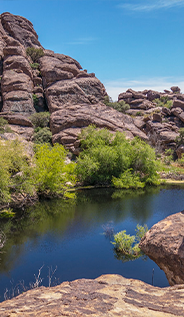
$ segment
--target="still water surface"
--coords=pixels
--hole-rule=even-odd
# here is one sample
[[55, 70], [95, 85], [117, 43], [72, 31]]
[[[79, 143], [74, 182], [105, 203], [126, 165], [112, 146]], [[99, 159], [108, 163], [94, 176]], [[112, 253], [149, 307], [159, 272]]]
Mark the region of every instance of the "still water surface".
[[29, 208], [24, 216], [15, 221], [6, 223], [1, 223], [1, 228], [6, 234], [7, 238], [7, 242], [0, 257], [0, 301], [4, 301], [4, 294], [6, 290], [7, 296], [11, 296], [13, 290], [17, 288], [18, 283], [24, 284], [27, 288], [30, 282], [35, 282], [35, 274], [37, 277], [39, 268], [43, 267], [41, 271], [42, 285], [49, 286], [49, 280], [48, 276], [50, 271], [57, 269], [52, 278], [52, 283], [60, 283], [63, 281], [81, 278], [95, 278], [103, 274], [120, 274], [128, 278], [140, 279], [150, 284], [152, 283], [152, 274], [154, 268], [154, 274], [153, 285], [162, 287], [168, 286], [168, 282], [163, 271], [151, 260], [148, 257], [147, 260], [140, 258], [134, 261], [124, 262], [116, 258], [109, 237], [104, 235], [104, 228], [109, 226], [113, 228], [115, 233], [122, 230], [126, 230], [128, 234], [135, 234], [135, 228], [138, 223], [141, 225], [147, 224], [149, 229], [154, 224], [164, 218], [173, 213], [179, 212], [184, 209], [184, 188], [173, 188], [154, 189], [150, 189], [145, 192], [140, 192], [114, 191], [111, 189], [101, 189], [89, 190], [78, 192], [76, 201], [71, 204], [62, 200], [43, 201], [39, 203], [34, 207]]

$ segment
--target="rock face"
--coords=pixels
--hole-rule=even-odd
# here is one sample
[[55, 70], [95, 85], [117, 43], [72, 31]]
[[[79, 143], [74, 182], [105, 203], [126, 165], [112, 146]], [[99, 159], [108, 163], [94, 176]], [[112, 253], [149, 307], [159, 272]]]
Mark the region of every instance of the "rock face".
[[[63, 54], [54, 53], [53, 51], [44, 49], [38, 40], [38, 36], [35, 31], [31, 22], [22, 17], [13, 15], [7, 12], [0, 15], [0, 109], [1, 115], [8, 120], [10, 124], [24, 127], [27, 126], [31, 127], [29, 120], [29, 116], [36, 111], [43, 111], [48, 110], [51, 114], [50, 125], [53, 136], [53, 143], [58, 142], [62, 144], [68, 149], [75, 154], [79, 154], [79, 146], [78, 135], [82, 128], [94, 123], [98, 128], [106, 128], [112, 131], [120, 131], [125, 133], [128, 138], [132, 138], [138, 136], [147, 141], [157, 148], [159, 152], [171, 147], [176, 150], [176, 144], [175, 140], [179, 133], [179, 128], [184, 127], [184, 95], [180, 93], [180, 88], [176, 86], [171, 87], [171, 91], [167, 90], [163, 93], [150, 90], [136, 91], [129, 89], [119, 95], [118, 101], [124, 101], [130, 105], [130, 109], [124, 115], [110, 107], [106, 107], [103, 102], [107, 94], [105, 88], [101, 82], [96, 78], [94, 73], [88, 73], [87, 70], [83, 70], [79, 62], [72, 58]], [[32, 57], [27, 55], [27, 48], [31, 48], [37, 49], [41, 49], [44, 55], [36, 60]], [[157, 107], [155, 100], [170, 100], [172, 104], [171, 110], [166, 107]], [[134, 120], [130, 115], [135, 116]]]
[[10, 316], [15, 317], [22, 316], [26, 317], [30, 316], [51, 317], [62, 316], [75, 317], [79, 316], [112, 317], [118, 316], [131, 317], [170, 317], [178, 316], [182, 317], [184, 314], [184, 286], [177, 287], [157, 288], [136, 280], [126, 279], [118, 275], [104, 275], [94, 280], [86, 279], [76, 280], [72, 282], [65, 282], [58, 286], [51, 288], [45, 288], [43, 287], [31, 290], [13, 299], [0, 304], [0, 313], [1, 317], [5, 317]]
[[174, 214], [161, 221], [156, 224], [146, 233], [145, 237], [141, 240], [140, 245], [141, 250], [153, 260], [157, 263], [157, 264], [165, 273], [170, 285], [180, 284], [184, 284], [184, 211]]
[[[35, 110], [42, 111], [48, 108], [52, 115], [50, 122], [51, 130], [53, 134], [53, 143], [58, 142], [63, 144], [74, 153], [78, 153], [79, 142], [77, 141], [77, 137], [83, 127], [94, 124], [98, 127], [105, 127], [113, 131], [125, 131], [126, 135], [131, 138], [136, 135], [146, 140], [148, 139], [145, 133], [135, 126], [133, 120], [127, 115], [123, 115], [111, 108], [107, 107], [103, 104], [104, 98], [107, 94], [103, 85], [96, 77], [94, 73], [87, 73], [76, 60], [68, 56], [61, 54], [57, 54], [52, 51], [44, 49], [41, 45], [31, 22], [22, 17], [13, 15], [9, 13], [3, 13], [0, 17], [0, 104], [1, 116], [4, 116], [11, 124], [25, 126], [30, 126], [29, 117]], [[40, 57], [36, 62], [27, 55], [26, 50], [29, 47], [43, 50], [44, 56]], [[147, 98], [142, 94], [136, 94], [140, 98]]]
[[[159, 92], [150, 90], [146, 90], [137, 92], [129, 88], [125, 93], [121, 93], [118, 98], [119, 103], [122, 100], [129, 104], [130, 108], [126, 113], [127, 114], [135, 116], [134, 122], [136, 126], [142, 130], [146, 134], [148, 138], [150, 143], [155, 147], [158, 152], [162, 152], [166, 149], [171, 148], [177, 151], [176, 137], [179, 135], [179, 129], [184, 127], [184, 94], [181, 94], [179, 87], [173, 86], [170, 91], [165, 89], [164, 93]], [[139, 121], [137, 118], [140, 117]], [[139, 123], [142, 121], [142, 124]]]

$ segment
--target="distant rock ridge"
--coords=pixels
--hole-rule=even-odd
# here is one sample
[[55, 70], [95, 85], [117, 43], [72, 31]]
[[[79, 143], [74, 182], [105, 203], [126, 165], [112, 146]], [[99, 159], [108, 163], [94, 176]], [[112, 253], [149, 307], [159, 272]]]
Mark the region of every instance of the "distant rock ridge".
[[[28, 117], [36, 111], [43, 111], [47, 110], [51, 113], [50, 126], [53, 136], [53, 143], [58, 142], [62, 144], [74, 154], [79, 154], [79, 145], [78, 136], [82, 128], [92, 124], [96, 125], [99, 128], [107, 128], [112, 132], [117, 131], [124, 132], [129, 139], [138, 136], [155, 146], [159, 147], [163, 150], [169, 147], [176, 148], [175, 138], [179, 135], [177, 130], [184, 125], [184, 96], [178, 87], [172, 87], [172, 91], [167, 91], [161, 93], [150, 90], [139, 92], [129, 89], [124, 93], [120, 94], [118, 100], [123, 100], [130, 105], [130, 110], [123, 114], [104, 104], [104, 99], [107, 94], [104, 85], [96, 78], [94, 73], [88, 73], [87, 70], [83, 70], [79, 62], [72, 58], [63, 54], [54, 53], [53, 51], [44, 49], [38, 40], [38, 36], [33, 27], [32, 23], [23, 17], [14, 15], [5, 11], [0, 16], [0, 116], [4, 116], [13, 126], [14, 131], [22, 131], [26, 138], [26, 130], [30, 131], [31, 123]], [[36, 64], [26, 52], [29, 47], [43, 50], [44, 54]], [[164, 107], [156, 107], [155, 99], [162, 99], [163, 96], [169, 100], [173, 100], [173, 104], [171, 109]], [[31, 139], [30, 132], [27, 135], [27, 140]], [[36, 99], [36, 108], [33, 100]], [[22, 129], [16, 128], [22, 125]]]
[[169, 90], [165, 90], [164, 92], [152, 91], [154, 90], [135, 91], [129, 88], [126, 92], [119, 94], [118, 98], [118, 102], [124, 101], [125, 103], [129, 104], [130, 108], [126, 113], [134, 117], [134, 124], [145, 133], [148, 137], [151, 144], [156, 147], [158, 151], [162, 151], [168, 148], [176, 149], [176, 138], [179, 134], [179, 129], [184, 127], [184, 94], [182, 94], [180, 89], [178, 86], [174, 86]]

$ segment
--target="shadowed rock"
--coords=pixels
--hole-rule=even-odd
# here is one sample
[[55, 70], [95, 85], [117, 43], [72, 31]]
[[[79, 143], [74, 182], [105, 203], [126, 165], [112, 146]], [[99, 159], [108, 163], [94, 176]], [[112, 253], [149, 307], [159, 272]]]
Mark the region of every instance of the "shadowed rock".
[[142, 251], [157, 263], [157, 264], [165, 273], [170, 285], [180, 284], [184, 284], [184, 211], [174, 214], [168, 217], [154, 225], [146, 234], [142, 239], [139, 245]]

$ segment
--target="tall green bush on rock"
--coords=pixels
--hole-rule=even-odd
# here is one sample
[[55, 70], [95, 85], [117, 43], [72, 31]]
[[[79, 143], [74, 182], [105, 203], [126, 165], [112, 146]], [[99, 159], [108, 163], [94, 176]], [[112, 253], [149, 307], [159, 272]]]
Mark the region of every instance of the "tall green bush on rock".
[[86, 184], [112, 184], [116, 187], [121, 188], [138, 188], [143, 187], [147, 184], [155, 184], [158, 182], [157, 167], [156, 159], [154, 150], [149, 145], [137, 138], [131, 141], [127, 140], [123, 134], [119, 132], [115, 134], [110, 133], [107, 129], [96, 130], [94, 126], [90, 126], [83, 130], [80, 136], [82, 151], [78, 159], [76, 169], [79, 180]]
[[37, 145], [35, 155], [36, 159], [35, 174], [35, 182], [37, 191], [41, 194], [51, 195], [56, 194], [63, 194], [67, 188], [69, 182], [74, 184], [75, 180], [75, 174], [74, 172], [75, 164], [73, 163], [66, 164], [65, 162], [67, 153], [63, 146], [59, 144], [56, 144], [52, 147], [47, 144]]
[[30, 158], [26, 155], [25, 150], [23, 146], [20, 142], [16, 141], [1, 141], [0, 144], [0, 203], [7, 202], [11, 202], [11, 194], [20, 193], [33, 194], [34, 188], [33, 170], [31, 166]]

